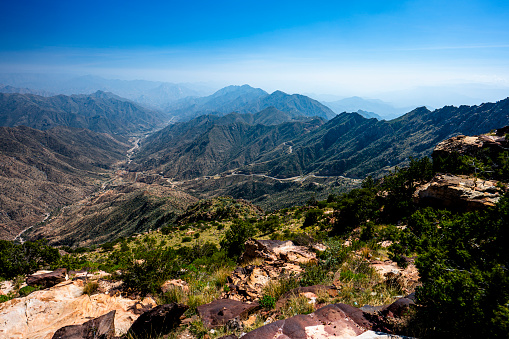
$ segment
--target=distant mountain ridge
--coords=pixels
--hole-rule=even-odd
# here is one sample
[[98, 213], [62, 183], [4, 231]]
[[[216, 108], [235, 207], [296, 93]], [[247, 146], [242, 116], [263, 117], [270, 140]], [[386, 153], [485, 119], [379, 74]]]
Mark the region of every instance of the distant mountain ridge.
[[287, 94], [281, 91], [276, 91], [270, 94], [260, 89], [246, 85], [242, 86], [229, 86], [222, 89], [207, 97], [197, 98], [188, 98], [175, 102], [167, 107], [168, 113], [176, 119], [180, 121], [190, 120], [200, 115], [211, 114], [225, 115], [233, 112], [242, 113], [255, 113], [270, 107], [273, 107], [292, 116], [305, 116], [310, 117], [317, 116], [325, 119], [329, 119], [335, 116], [334, 112], [317, 101], [305, 96], [296, 94], [292, 95]]
[[[345, 112], [349, 113], [352, 112], [356, 112], [368, 118], [373, 117], [382, 120], [390, 120], [398, 117], [414, 109], [416, 107], [405, 107], [403, 108], [394, 106], [381, 100], [375, 99], [366, 99], [356, 96], [352, 97], [346, 98], [340, 100], [332, 101], [322, 101], [323, 104], [330, 108], [337, 114]], [[373, 113], [376, 115], [366, 115], [359, 111]]]
[[22, 125], [42, 130], [46, 130], [58, 126], [64, 126], [78, 128], [85, 128], [97, 132], [104, 132], [114, 134], [125, 134], [148, 131], [164, 123], [164, 116], [159, 112], [141, 106], [124, 98], [108, 93], [98, 91], [90, 95], [75, 95], [69, 96], [61, 95], [50, 97], [45, 97], [29, 94], [13, 94], [0, 93], [0, 126], [14, 127]]

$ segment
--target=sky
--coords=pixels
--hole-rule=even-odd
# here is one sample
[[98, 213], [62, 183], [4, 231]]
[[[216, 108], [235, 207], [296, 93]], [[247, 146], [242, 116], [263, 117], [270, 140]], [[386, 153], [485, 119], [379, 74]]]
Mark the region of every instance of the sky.
[[269, 91], [282, 90], [288, 93], [327, 94], [339, 97], [358, 96], [381, 99], [404, 105], [446, 102], [470, 104], [503, 99], [509, 95], [509, 1], [474, 0], [424, 1], [361, 0], [355, 1], [278, 1], [274, 0], [214, 1], [94, 1], [32, 1], [3, 1], [0, 8], [0, 73], [65, 73], [81, 75], [89, 74], [124, 80], [141, 79], [174, 82], [200, 82], [218, 86], [249, 84]]

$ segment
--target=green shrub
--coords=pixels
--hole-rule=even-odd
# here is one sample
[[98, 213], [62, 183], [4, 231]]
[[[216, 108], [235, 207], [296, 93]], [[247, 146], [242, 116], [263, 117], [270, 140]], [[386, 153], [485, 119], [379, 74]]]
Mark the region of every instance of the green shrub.
[[181, 241], [183, 242], [181, 243], [190, 242], [192, 241], [192, 237], [186, 236], [187, 237], [183, 237]]
[[319, 209], [312, 209], [308, 211], [307, 211], [305, 215], [305, 219], [303, 225], [305, 227], [311, 226], [317, 224], [323, 215], [324, 214], [323, 210]]
[[91, 281], [86, 283], [83, 289], [83, 293], [88, 295], [89, 296], [90, 296], [96, 292], [98, 291], [99, 285], [97, 281]]
[[230, 227], [226, 232], [224, 237], [220, 243], [221, 248], [225, 250], [228, 255], [235, 258], [240, 256], [244, 250], [244, 244], [247, 240], [249, 238], [255, 235], [255, 231], [251, 224], [244, 221], [236, 220]]
[[31, 293], [35, 291], [40, 290], [40, 287], [38, 286], [27, 286], [20, 288], [18, 292], [20, 296], [21, 297], [25, 297], [29, 295]]
[[275, 306], [276, 300], [273, 296], [267, 295], [263, 295], [263, 296], [259, 301], [259, 303], [262, 308], [269, 309], [273, 309]]
[[44, 240], [38, 240], [34, 242], [27, 241], [22, 244], [16, 244], [10, 241], [0, 240], [0, 276], [4, 278], [12, 278], [18, 275], [32, 273], [38, 269], [52, 264], [56, 262], [60, 259], [58, 249], [48, 246]]

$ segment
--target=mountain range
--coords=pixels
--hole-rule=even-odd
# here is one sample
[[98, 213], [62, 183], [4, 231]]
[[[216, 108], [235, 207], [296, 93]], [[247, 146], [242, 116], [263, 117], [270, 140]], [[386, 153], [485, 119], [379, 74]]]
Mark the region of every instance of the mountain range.
[[102, 132], [114, 134], [125, 134], [149, 131], [164, 123], [164, 117], [160, 112], [146, 108], [128, 100], [106, 92], [98, 91], [90, 95], [73, 95], [69, 96], [61, 95], [46, 97], [30, 94], [0, 93], [0, 126], [12, 127], [21, 125], [43, 130], [58, 126], [65, 126], [77, 128], [85, 128], [97, 132]]
[[292, 116], [306, 116], [310, 117], [315, 116], [326, 119], [330, 119], [334, 117], [335, 113], [327, 107], [317, 101], [305, 96], [296, 94], [292, 95], [287, 94], [281, 91], [276, 91], [270, 94], [260, 89], [250, 87], [248, 84], [241, 86], [229, 86], [222, 89], [209, 96], [200, 98], [189, 98], [183, 99], [169, 105], [166, 109], [171, 116], [180, 121], [191, 119], [197, 116], [207, 114], [214, 114], [223, 115], [234, 112], [241, 113], [256, 113], [270, 107], [273, 107]]

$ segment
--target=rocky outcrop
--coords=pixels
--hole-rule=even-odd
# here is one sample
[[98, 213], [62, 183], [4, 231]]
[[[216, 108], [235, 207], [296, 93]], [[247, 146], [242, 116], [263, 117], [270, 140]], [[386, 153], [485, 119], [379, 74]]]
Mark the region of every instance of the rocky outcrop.
[[297, 246], [291, 241], [267, 240], [261, 240], [249, 239], [245, 244], [245, 250], [241, 258], [241, 262], [246, 262], [253, 259], [260, 258], [268, 262], [282, 261], [290, 263], [299, 264], [303, 263], [316, 262], [316, 254], [310, 251], [305, 246]]
[[259, 304], [257, 302], [251, 303], [244, 303], [236, 300], [226, 299], [219, 299], [207, 304], [202, 305], [197, 308], [199, 316], [200, 316], [205, 327], [210, 329], [218, 326], [227, 325], [229, 321], [235, 319], [240, 320], [246, 319], [250, 313], [260, 308]]
[[[136, 304], [135, 300], [127, 299], [122, 297], [103, 294], [83, 295], [84, 282], [80, 281], [66, 281], [48, 289], [36, 291], [23, 298], [16, 298], [0, 304], [0, 338], [17, 338], [46, 339], [51, 338], [56, 331], [65, 326], [82, 324], [89, 320], [103, 315], [111, 311], [116, 311], [114, 323], [116, 335], [125, 334], [138, 315], [130, 308]], [[140, 302], [148, 307], [155, 307], [155, 301], [149, 297]]]
[[298, 265], [281, 261], [280, 261], [254, 266], [252, 265], [235, 269], [228, 278], [228, 287], [229, 291], [224, 293], [222, 297], [242, 301], [252, 301], [261, 298], [263, 287], [267, 285], [270, 281], [279, 279], [282, 277], [287, 277], [292, 274], [296, 276], [303, 272], [303, 269]]
[[386, 284], [397, 288], [401, 291], [405, 293], [409, 293], [414, 291], [419, 282], [419, 273], [414, 263], [413, 262], [409, 263], [406, 268], [402, 268], [395, 262], [389, 260], [385, 261], [372, 261], [370, 265], [383, 277]]
[[463, 176], [458, 176], [447, 174], [437, 174], [430, 182], [418, 187], [414, 194], [414, 200], [418, 203], [424, 205], [429, 205], [444, 208], [467, 210], [483, 209], [494, 205], [499, 201], [501, 191], [497, 186], [497, 181], [477, 179], [478, 178]]
[[66, 280], [67, 278], [67, 268], [61, 268], [54, 271], [47, 273], [29, 275], [26, 279], [26, 284], [30, 286], [40, 286], [43, 288], [48, 288], [53, 286]]
[[114, 324], [115, 312], [114, 310], [104, 315], [86, 322], [81, 325], [72, 325], [66, 326], [60, 329], [53, 335], [52, 339], [113, 339], [115, 336], [115, 329]]
[[166, 334], [172, 329], [180, 324], [180, 317], [188, 308], [188, 306], [174, 303], [170, 304], [160, 305], [142, 314], [132, 325], [128, 332], [128, 337], [135, 338], [151, 338], [160, 335]]

